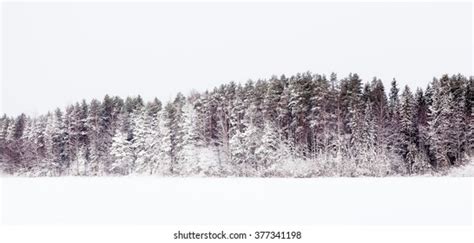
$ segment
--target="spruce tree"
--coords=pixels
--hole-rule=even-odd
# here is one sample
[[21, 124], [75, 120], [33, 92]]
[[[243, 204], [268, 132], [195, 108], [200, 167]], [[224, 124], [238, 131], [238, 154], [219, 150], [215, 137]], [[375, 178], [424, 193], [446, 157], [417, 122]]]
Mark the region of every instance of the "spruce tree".
[[400, 155], [404, 158], [408, 172], [412, 174], [412, 166], [415, 161], [414, 154], [417, 154], [416, 147], [416, 106], [414, 97], [411, 91], [406, 85], [401, 96], [400, 105], [400, 133], [401, 137], [400, 148]]

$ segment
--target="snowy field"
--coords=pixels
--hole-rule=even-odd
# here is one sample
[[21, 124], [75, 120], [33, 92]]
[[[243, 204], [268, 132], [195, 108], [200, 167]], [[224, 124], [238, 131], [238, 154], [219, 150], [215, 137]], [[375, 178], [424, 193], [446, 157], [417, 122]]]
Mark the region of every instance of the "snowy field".
[[301, 179], [201, 178], [103, 177], [22, 178], [9, 177], [1, 179], [1, 187], [2, 222], [8, 224], [146, 224], [175, 225], [318, 225], [322, 224], [343, 225], [467, 225], [472, 223], [472, 178], [435, 177], [397, 178], [323, 178]]

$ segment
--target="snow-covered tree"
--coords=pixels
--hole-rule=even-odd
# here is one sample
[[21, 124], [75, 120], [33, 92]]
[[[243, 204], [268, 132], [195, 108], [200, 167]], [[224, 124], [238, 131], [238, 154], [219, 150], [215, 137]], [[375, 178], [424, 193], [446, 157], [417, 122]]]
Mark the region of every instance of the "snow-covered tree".
[[450, 128], [450, 116], [452, 112], [451, 105], [453, 97], [446, 89], [446, 85], [448, 77], [444, 76], [441, 80], [434, 80], [432, 85], [434, 90], [433, 97], [433, 103], [431, 107], [431, 118], [429, 123], [430, 129], [429, 134], [431, 153], [434, 159], [434, 165], [435, 169], [438, 169], [449, 166], [448, 149], [449, 138], [448, 137], [448, 132]]
[[246, 161], [246, 153], [247, 149], [245, 146], [245, 140], [244, 133], [239, 130], [241, 129], [236, 129], [232, 136], [230, 140], [230, 145], [231, 159], [234, 165], [234, 166], [238, 167]]
[[255, 155], [259, 165], [260, 171], [264, 172], [273, 164], [279, 161], [283, 156], [281, 147], [282, 145], [281, 138], [276, 129], [276, 127], [271, 121], [266, 121], [264, 127], [261, 139], [255, 151]]
[[290, 125], [290, 134], [292, 134], [292, 138], [297, 146], [295, 153], [302, 155], [306, 155], [307, 151], [309, 128], [308, 114], [311, 108], [310, 105], [311, 96], [313, 93], [313, 84], [312, 82], [313, 78], [312, 74], [308, 72], [303, 74], [298, 74], [294, 77], [290, 78], [289, 85], [289, 101], [288, 106], [290, 110], [292, 119]]
[[110, 151], [113, 157], [113, 161], [110, 165], [109, 169], [109, 173], [126, 175], [131, 174], [134, 168], [136, 159], [136, 155], [134, 149], [133, 143], [132, 143], [134, 136], [131, 129], [129, 113], [127, 111], [123, 110], [120, 116], [119, 125], [112, 139], [112, 143]]
[[62, 174], [68, 167], [67, 162], [66, 146], [67, 134], [65, 125], [63, 119], [64, 119], [63, 114], [61, 110], [57, 109], [53, 114], [48, 114], [47, 123], [45, 130], [46, 157], [44, 161], [45, 163], [42, 174], [47, 173], [45, 174], [51, 175], [58, 176]]
[[173, 176], [280, 176], [303, 177], [326, 176], [376, 176], [420, 174], [449, 169], [463, 164], [474, 155], [474, 124], [473, 120], [474, 84], [473, 77], [467, 78], [461, 75], [444, 76], [431, 82], [425, 90], [419, 89], [414, 93], [406, 86], [401, 94], [395, 78], [386, 94], [382, 80], [375, 78], [364, 84], [356, 73], [340, 80], [334, 72], [328, 79], [324, 75], [307, 72], [289, 76], [273, 76], [268, 80], [261, 79], [240, 84], [232, 82], [201, 92], [194, 91], [187, 97], [181, 94], [164, 105], [157, 98], [147, 103], [140, 96], [123, 98], [106, 95], [102, 100], [82, 101], [40, 116], [0, 117], [0, 170], [4, 173], [33, 176], [52, 176], [69, 175], [82, 176], [127, 175], [131, 174]]
[[406, 166], [410, 174], [412, 170], [412, 166], [414, 162], [414, 157], [412, 156], [415, 152], [416, 144], [417, 129], [416, 122], [416, 106], [414, 97], [408, 86], [405, 86], [404, 90], [401, 96], [400, 105], [400, 136], [401, 134], [400, 152], [401, 156], [405, 159]]

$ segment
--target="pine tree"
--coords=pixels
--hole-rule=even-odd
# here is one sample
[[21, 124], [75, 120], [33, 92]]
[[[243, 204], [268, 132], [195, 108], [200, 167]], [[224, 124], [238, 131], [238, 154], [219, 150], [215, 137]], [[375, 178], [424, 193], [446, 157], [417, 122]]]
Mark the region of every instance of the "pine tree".
[[276, 120], [278, 116], [278, 105], [281, 99], [285, 86], [284, 80], [279, 78], [273, 75], [269, 81], [268, 87], [265, 93], [263, 104], [263, 113], [265, 117], [266, 120]]
[[142, 174], [150, 174], [153, 172], [154, 156], [156, 152], [155, 146], [159, 138], [156, 132], [157, 127], [156, 115], [152, 115], [155, 114], [147, 109], [140, 108], [133, 115], [133, 134], [134, 134], [132, 142], [133, 142], [133, 151], [136, 159], [132, 163], [134, 168], [137, 173]]
[[280, 79], [283, 85], [283, 90], [281, 94], [280, 100], [278, 101], [276, 110], [277, 116], [276, 120], [277, 122], [277, 126], [281, 129], [283, 136], [284, 134], [285, 139], [289, 139], [290, 137], [290, 126], [292, 118], [290, 107], [290, 94], [289, 81], [283, 74]]
[[182, 94], [178, 94], [174, 101], [166, 105], [164, 111], [164, 124], [167, 132], [162, 135], [166, 137], [163, 142], [164, 146], [170, 149], [166, 152], [170, 160], [170, 167], [169, 169], [171, 174], [177, 173], [176, 169], [178, 161], [178, 156], [182, 149], [183, 143], [183, 117], [182, 108], [185, 103], [185, 99]]
[[288, 106], [290, 110], [292, 119], [290, 125], [290, 133], [294, 142], [298, 146], [296, 152], [297, 154], [306, 155], [308, 143], [309, 133], [309, 122], [307, 118], [311, 108], [310, 103], [311, 96], [313, 92], [313, 86], [312, 81], [313, 77], [310, 72], [302, 74], [298, 74], [294, 77], [290, 77], [289, 88], [289, 102]]
[[453, 98], [450, 92], [448, 92], [447, 87], [449, 77], [445, 76], [438, 80], [433, 80], [432, 86], [434, 91], [433, 96], [433, 102], [431, 108], [431, 118], [429, 124], [429, 138], [431, 142], [430, 146], [431, 150], [430, 152], [434, 162], [434, 168], [437, 169], [448, 167], [450, 163], [448, 157], [449, 139], [448, 132], [450, 128], [450, 125], [451, 105]]
[[163, 112], [161, 106], [161, 101], [155, 99], [152, 106], [147, 106], [146, 111], [147, 116], [146, 117], [147, 121], [148, 137], [147, 142], [148, 140], [148, 147], [146, 151], [147, 155], [149, 159], [149, 163], [145, 165], [144, 171], [148, 174], [152, 174], [156, 173], [158, 166], [160, 163], [162, 155], [160, 151], [161, 143], [163, 134], [160, 128], [160, 124], [162, 124], [162, 114]]
[[238, 129], [233, 133], [233, 134], [230, 140], [230, 150], [231, 158], [232, 162], [235, 167], [239, 167], [246, 162], [246, 153], [247, 149], [244, 142], [245, 136], [244, 138], [244, 133]]
[[172, 123], [171, 117], [168, 113], [172, 108], [170, 103], [168, 103], [165, 108], [162, 114], [162, 122], [160, 122], [159, 130], [162, 135], [161, 137], [159, 154], [160, 160], [155, 170], [160, 174], [164, 175], [168, 175], [173, 173], [174, 160], [173, 147], [172, 137], [173, 135], [170, 124]]
[[110, 164], [109, 172], [115, 174], [126, 175], [132, 173], [133, 168], [133, 164], [136, 159], [133, 149], [132, 143], [132, 139], [130, 135], [130, 128], [128, 114], [127, 112], [123, 112], [120, 117], [120, 128], [118, 128], [113, 138], [113, 141], [111, 147], [111, 154], [113, 157], [113, 163]]
[[232, 105], [232, 109], [230, 112], [230, 129], [229, 133], [231, 138], [237, 131], [242, 131], [243, 129], [243, 121], [246, 107], [245, 107], [242, 87], [239, 86], [236, 91], [235, 99], [234, 100]]
[[33, 140], [35, 144], [36, 150], [37, 159], [36, 164], [34, 168], [33, 174], [38, 174], [41, 170], [42, 166], [46, 166], [45, 165], [44, 161], [48, 159], [47, 135], [46, 130], [48, 123], [48, 117], [46, 116], [41, 116], [36, 119], [34, 132], [33, 136], [34, 136]]
[[339, 154], [342, 149], [342, 144], [343, 136], [341, 136], [344, 131], [343, 117], [341, 100], [340, 91], [340, 85], [336, 74], [332, 73], [330, 77], [330, 89], [328, 92], [326, 112], [329, 114], [329, 120], [327, 126], [328, 139], [327, 143], [324, 147], [324, 154], [330, 155], [328, 154], [334, 155]]
[[67, 168], [67, 159], [66, 148], [67, 134], [65, 125], [63, 119], [64, 119], [62, 111], [57, 108], [54, 114], [48, 114], [47, 125], [45, 129], [45, 142], [47, 153], [45, 161], [45, 164], [41, 170], [40, 174], [46, 174], [50, 175], [57, 176], [61, 175]]
[[388, 129], [386, 129], [386, 136], [388, 140], [388, 149], [393, 152], [397, 154], [402, 154], [401, 147], [401, 141], [402, 139], [400, 135], [401, 133], [400, 121], [401, 123], [400, 110], [399, 89], [397, 83], [394, 78], [391, 83], [391, 87], [389, 97], [389, 104], [388, 102], [389, 114]]
[[[356, 125], [354, 129], [354, 135], [351, 152], [349, 155], [349, 160], [355, 160], [355, 168], [350, 176], [384, 176], [390, 173], [390, 164], [384, 156], [388, 153], [377, 146], [377, 127], [375, 114], [372, 102], [368, 100], [365, 106], [364, 113], [356, 113]], [[345, 168], [351, 170], [350, 166]]]
[[342, 114], [344, 125], [345, 132], [350, 135], [356, 124], [356, 120], [355, 118], [357, 113], [361, 111], [362, 82], [357, 74], [349, 74], [349, 77], [342, 80], [341, 83], [341, 91], [340, 95], [342, 110]]
[[260, 143], [261, 136], [260, 129], [259, 129], [255, 119], [255, 114], [257, 111], [256, 105], [252, 104], [248, 110], [245, 116], [244, 120], [244, 124], [245, 128], [243, 134], [244, 139], [243, 143], [245, 148], [246, 148], [244, 157], [244, 161], [246, 168], [244, 174], [251, 175], [261, 169], [256, 156], [256, 151]]
[[100, 106], [99, 111], [98, 127], [99, 131], [100, 137], [97, 137], [97, 142], [95, 147], [97, 154], [97, 158], [99, 162], [98, 171], [99, 174], [106, 174], [109, 168], [111, 162], [109, 154], [110, 154], [109, 148], [110, 149], [112, 142], [112, 138], [114, 134], [115, 128], [113, 124], [113, 118], [115, 111], [115, 105], [113, 100], [110, 96], [106, 95], [103, 100]]
[[400, 107], [400, 130], [401, 140], [400, 155], [404, 158], [408, 172], [412, 174], [412, 166], [415, 161], [414, 154], [417, 154], [416, 147], [416, 107], [415, 100], [411, 91], [406, 85], [401, 96]]
[[217, 137], [216, 144], [221, 147], [225, 157], [229, 157], [229, 142], [231, 129], [230, 124], [230, 120], [232, 108], [232, 104], [231, 99], [235, 92], [235, 88], [233, 85], [231, 89], [226, 86], [221, 86], [219, 90], [215, 94], [215, 100], [217, 101], [216, 116], [217, 134], [216, 132]]
[[449, 135], [449, 152], [448, 156], [452, 165], [458, 165], [462, 164], [465, 154], [465, 147], [466, 135], [468, 131], [466, 125], [465, 118], [466, 120], [465, 110], [466, 96], [465, 96], [467, 85], [467, 79], [460, 75], [453, 75], [449, 80], [449, 91], [452, 97], [450, 104], [451, 115], [449, 116], [449, 120], [450, 130], [448, 131]]
[[180, 175], [199, 175], [205, 173], [211, 169], [203, 166], [203, 162], [207, 162], [199, 160], [199, 149], [202, 145], [200, 138], [197, 133], [197, 125], [195, 122], [197, 114], [193, 107], [193, 103], [186, 103], [183, 107], [183, 130], [184, 132], [182, 149], [178, 155], [179, 161], [177, 165], [177, 169]]
[[385, 132], [389, 124], [388, 120], [389, 116], [389, 112], [388, 101], [382, 81], [380, 79], [374, 78], [370, 86], [370, 100], [372, 103], [372, 111], [374, 115], [376, 143], [377, 149], [380, 151], [384, 150], [387, 146], [388, 143]]
[[33, 174], [34, 169], [35, 165], [39, 159], [38, 150], [38, 143], [36, 143], [36, 135], [38, 128], [36, 119], [27, 119], [22, 137], [21, 139], [23, 143], [22, 156], [22, 164], [24, 168], [26, 173], [30, 175]]
[[89, 145], [90, 139], [88, 135], [89, 135], [89, 129], [88, 118], [89, 106], [85, 100], [83, 100], [80, 105], [80, 107], [75, 106], [77, 116], [79, 120], [78, 123], [78, 144], [79, 146], [84, 148]]
[[[64, 153], [66, 154], [67, 167], [69, 167], [72, 162], [76, 159], [79, 147], [78, 142], [79, 144], [79, 123], [80, 119], [78, 115], [78, 110], [75, 106], [70, 105], [66, 109], [64, 116], [64, 122], [66, 137], [65, 145], [65, 149]], [[79, 108], [79, 103], [75, 105]]]
[[319, 152], [327, 145], [328, 137], [327, 133], [330, 116], [327, 109], [328, 103], [327, 104], [329, 93], [329, 83], [325, 76], [315, 75], [313, 82], [313, 88], [309, 104], [311, 108], [308, 117], [311, 135], [310, 140], [310, 149], [314, 154]]
[[87, 122], [88, 132], [87, 136], [90, 141], [89, 146], [89, 160], [87, 164], [88, 170], [91, 176], [100, 175], [99, 169], [100, 162], [100, 137], [101, 136], [100, 129], [100, 107], [101, 105], [99, 101], [95, 99], [93, 99], [90, 104], [87, 118]]
[[274, 124], [273, 125], [270, 121], [266, 121], [264, 127], [260, 144], [257, 147], [255, 151], [256, 158], [260, 166], [262, 171], [266, 171], [271, 165], [277, 162], [281, 159], [282, 155], [281, 154], [281, 150], [280, 146], [281, 146], [280, 138]]

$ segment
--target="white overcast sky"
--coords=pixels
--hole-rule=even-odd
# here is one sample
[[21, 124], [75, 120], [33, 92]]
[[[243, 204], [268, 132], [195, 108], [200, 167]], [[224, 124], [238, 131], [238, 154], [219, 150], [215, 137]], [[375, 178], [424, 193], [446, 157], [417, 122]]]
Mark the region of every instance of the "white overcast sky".
[[25, 113], [35, 115], [85, 99], [102, 98], [106, 94], [125, 96], [141, 94], [146, 100], [155, 96], [167, 102], [179, 91], [186, 94], [190, 89], [203, 90], [231, 81], [244, 82], [250, 79], [268, 78], [273, 74], [293, 74], [306, 71], [328, 74], [335, 71], [341, 78], [352, 72], [359, 73], [366, 82], [376, 76], [382, 78], [386, 86], [394, 76], [403, 85], [424, 87], [433, 77], [446, 73], [472, 75], [472, 8], [470, 3], [4, 3], [2, 7], [2, 94], [3, 111], [10, 115]]

